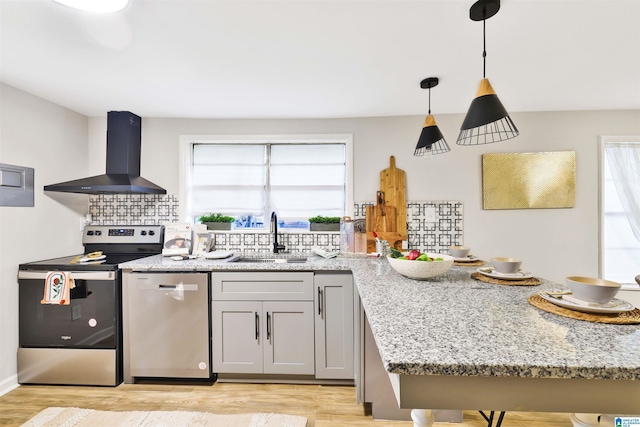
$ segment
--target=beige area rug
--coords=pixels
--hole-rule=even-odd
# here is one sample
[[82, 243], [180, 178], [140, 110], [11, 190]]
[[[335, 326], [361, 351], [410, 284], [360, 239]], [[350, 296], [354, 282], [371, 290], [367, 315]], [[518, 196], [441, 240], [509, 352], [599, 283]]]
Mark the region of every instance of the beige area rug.
[[214, 414], [203, 412], [171, 411], [128, 411], [124, 412], [95, 410], [71, 407], [51, 407], [42, 411], [25, 423], [22, 426], [35, 427], [96, 427], [100, 426], [119, 427], [181, 427], [185, 426], [208, 427], [305, 427], [308, 421], [305, 417], [270, 413], [260, 413], [231, 415], [223, 414]]

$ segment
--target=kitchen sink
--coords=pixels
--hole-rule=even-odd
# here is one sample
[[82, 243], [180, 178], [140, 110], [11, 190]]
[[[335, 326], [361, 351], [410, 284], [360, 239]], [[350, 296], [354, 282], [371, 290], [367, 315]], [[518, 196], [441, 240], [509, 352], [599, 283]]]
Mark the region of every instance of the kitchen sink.
[[307, 257], [290, 257], [284, 258], [262, 257], [244, 257], [239, 256], [230, 258], [228, 262], [251, 263], [303, 263], [307, 261]]

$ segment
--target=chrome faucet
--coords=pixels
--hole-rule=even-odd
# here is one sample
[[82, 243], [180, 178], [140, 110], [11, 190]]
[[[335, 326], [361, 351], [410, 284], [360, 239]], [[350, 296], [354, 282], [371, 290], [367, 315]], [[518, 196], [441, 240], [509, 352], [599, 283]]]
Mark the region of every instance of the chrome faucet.
[[278, 253], [285, 250], [285, 246], [278, 243], [277, 221], [277, 216], [275, 211], [273, 211], [271, 215], [271, 233], [273, 233], [273, 251], [274, 253]]

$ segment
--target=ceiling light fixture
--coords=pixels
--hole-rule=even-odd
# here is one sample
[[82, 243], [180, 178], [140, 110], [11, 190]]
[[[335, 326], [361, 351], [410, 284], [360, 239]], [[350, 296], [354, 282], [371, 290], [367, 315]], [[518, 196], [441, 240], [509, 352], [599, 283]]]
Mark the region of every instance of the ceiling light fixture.
[[129, 0], [53, 0], [59, 3], [79, 10], [97, 13], [111, 13], [123, 10], [128, 4]]
[[436, 86], [439, 82], [438, 77], [429, 77], [421, 81], [420, 87], [423, 89], [429, 89], [429, 106], [428, 115], [425, 120], [414, 154], [416, 156], [428, 158], [435, 154], [439, 154], [449, 152], [450, 148], [437, 126], [434, 118], [431, 114], [430, 101], [430, 92], [431, 88]]
[[459, 145], [474, 145], [498, 142], [516, 137], [519, 133], [508, 113], [498, 98], [489, 81], [486, 77], [486, 20], [496, 14], [500, 7], [500, 0], [479, 0], [470, 7], [470, 20], [483, 22], [483, 76], [475, 98], [471, 104], [461, 127], [460, 133], [456, 142]]

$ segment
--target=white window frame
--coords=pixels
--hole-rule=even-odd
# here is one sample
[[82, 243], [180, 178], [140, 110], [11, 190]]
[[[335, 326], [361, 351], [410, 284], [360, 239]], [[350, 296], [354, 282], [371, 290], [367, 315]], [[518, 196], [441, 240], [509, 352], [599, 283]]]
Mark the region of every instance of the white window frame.
[[600, 278], [606, 278], [604, 265], [606, 248], [605, 245], [605, 231], [604, 226], [605, 204], [604, 186], [605, 180], [605, 148], [607, 143], [623, 142], [636, 141], [640, 141], [640, 135], [604, 135], [599, 137], [598, 146], [598, 195], [599, 199], [598, 220], [599, 243], [598, 264], [598, 273]]
[[[293, 144], [307, 143], [312, 144], [345, 144], [346, 180], [345, 184], [346, 198], [346, 215], [353, 217], [353, 134], [299, 134], [255, 135], [179, 135], [179, 184], [180, 218], [185, 222], [192, 223], [194, 219], [189, 214], [190, 210], [188, 204], [188, 189], [191, 182], [191, 165], [193, 161], [193, 145], [198, 144]], [[264, 229], [233, 230], [235, 232], [269, 232], [268, 227]]]

